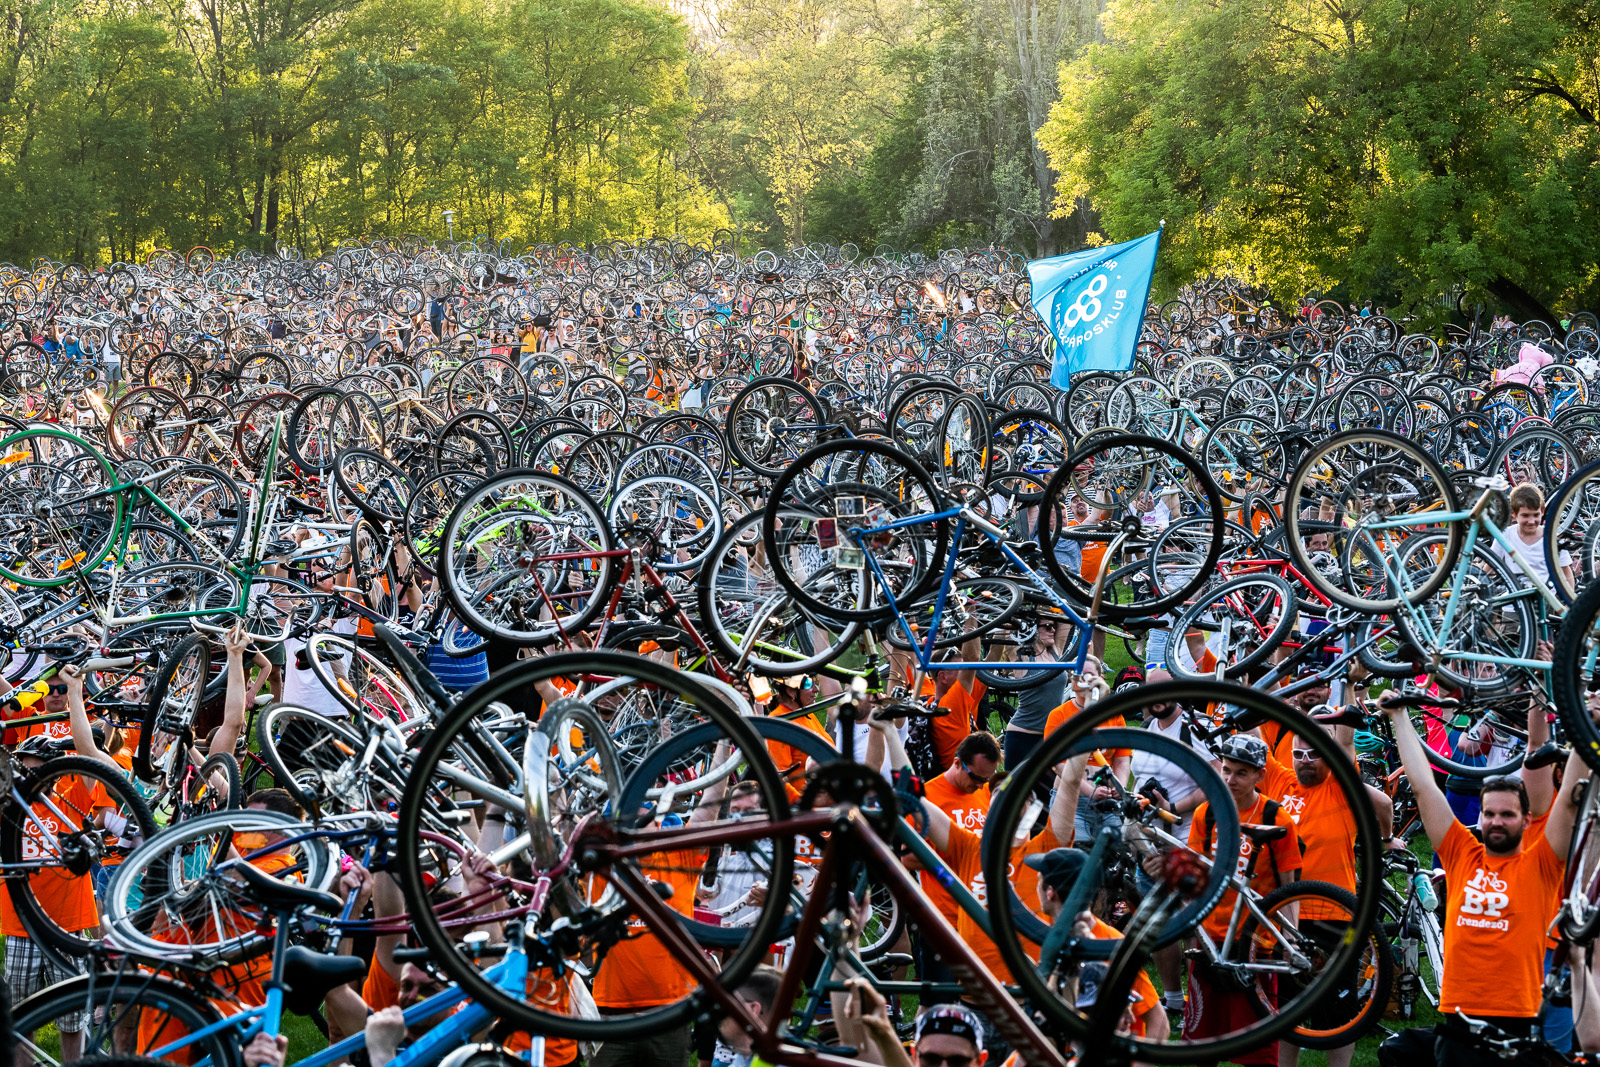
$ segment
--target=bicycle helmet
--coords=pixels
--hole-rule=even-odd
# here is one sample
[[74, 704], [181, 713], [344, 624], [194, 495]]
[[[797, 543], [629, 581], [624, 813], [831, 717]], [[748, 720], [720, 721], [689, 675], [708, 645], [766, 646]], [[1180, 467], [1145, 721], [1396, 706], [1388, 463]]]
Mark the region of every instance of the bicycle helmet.
[[41, 759], [48, 759], [60, 754], [60, 749], [55, 740], [43, 733], [39, 733], [26, 738], [12, 749], [13, 755], [17, 757], [29, 757]]

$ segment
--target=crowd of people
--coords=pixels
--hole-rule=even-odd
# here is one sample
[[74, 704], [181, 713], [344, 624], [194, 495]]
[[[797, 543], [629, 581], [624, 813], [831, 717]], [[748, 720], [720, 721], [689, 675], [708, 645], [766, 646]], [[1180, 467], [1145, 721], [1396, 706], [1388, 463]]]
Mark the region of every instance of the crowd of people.
[[[449, 264], [425, 253], [401, 258], [421, 269], [374, 289], [346, 276], [297, 308], [269, 294], [310, 278], [308, 265], [242, 260], [231, 265], [234, 288], [183, 294], [184, 266], [166, 260], [119, 283], [103, 271], [75, 293], [13, 271], [0, 324], [18, 425], [46, 416], [92, 426], [80, 389], [113, 404], [120, 389], [233, 374], [255, 357], [261, 396], [352, 374], [427, 392], [465, 352], [500, 356], [520, 369], [521, 424], [580, 415], [598, 432], [691, 411], [717, 418], [753, 374], [780, 375], [842, 405], [857, 432], [891, 431], [872, 405], [906, 369], [976, 389], [1004, 409], [1052, 407], [1038, 325], [1016, 257], [990, 252], [907, 265], [881, 262], [859, 280], [835, 257], [732, 268], [727, 255], [666, 247], [625, 255], [634, 283], [570, 248], [500, 262], [470, 286], [434, 276]], [[1377, 1053], [1383, 1064], [1485, 1065], [1505, 1058], [1481, 1039], [1479, 1023], [1516, 1039], [1537, 1034], [1557, 1053], [1600, 1052], [1600, 992], [1582, 949], [1559, 953], [1553, 932], [1586, 762], [1549, 757], [1550, 718], [1540, 703], [1527, 712], [1525, 770], [1448, 793], [1404, 704], [1356, 660], [1337, 677], [1291, 688], [1304, 732], [1253, 726], [1207, 741], [1214, 708], [1154, 697], [1124, 722], [1193, 751], [1216, 775], [1246, 830], [1236, 856], [1217, 857], [1218, 791], [1150, 748], [1111, 748], [1061, 761], [1041, 802], [1037, 832], [1011, 842], [1011, 889], [1044, 923], [1071, 922], [1076, 940], [1118, 939], [1128, 916], [1100, 899], [1073, 901], [1094, 844], [1119, 798], [1134, 796], [1161, 812], [1167, 834], [1263, 898], [1299, 881], [1357, 891], [1357, 813], [1332, 777], [1330, 760], [1359, 764], [1357, 722], [1387, 720], [1419, 822], [1397, 826], [1395, 789], [1368, 784], [1364, 796], [1388, 849], [1417, 851], [1437, 898], [1443, 949], [1436, 1018], [1396, 1028]], [[917, 670], [910, 652], [891, 653], [887, 673], [901, 694], [866, 697], [851, 716], [837, 671], [737, 672], [732, 686], [754, 716], [781, 716], [889, 778], [918, 782], [913, 820], [956, 884], [907, 855], [927, 899], [995, 977], [1011, 979], [1005, 960], [965, 897], [989, 907], [1006, 896], [984, 880], [982, 833], [998, 788], [1057, 730], [1107, 697], [1170, 683], [1169, 657], [1182, 655], [1191, 673], [1217, 661], [1204, 633], [1171, 633], [1169, 615], [1132, 663], [1100, 634], [1082, 671], [1043, 670], [1016, 694], [994, 694], [971, 666]], [[999, 1067], [1013, 1052], [934, 947], [911, 923], [890, 947], [891, 974], [930, 984], [919, 996], [881, 993], [871, 974], [846, 975], [821, 1012], [820, 1043], [851, 1047], [858, 1062], [925, 1067]], [[1117, 1028], [1146, 1041], [1196, 1041], [1247, 1029], [1262, 1017], [1261, 997], [1183, 938], [1156, 951], [1134, 985]], [[351, 713], [305, 659], [306, 634], [269, 646], [237, 628], [216, 637], [226, 683], [196, 724], [196, 757], [249, 751], [256, 709], [283, 702], [341, 720]], [[448, 985], [438, 967], [406, 953], [407, 934], [386, 933], [338, 947], [363, 958], [365, 977], [329, 991], [319, 1010], [329, 1040], [365, 1033], [363, 1060], [384, 1067], [444, 1018], [404, 1016]], [[99, 711], [85, 693], [86, 670], [68, 662], [6, 700], [4, 745], [22, 773], [70, 753], [132, 776], [141, 723]], [[496, 1026], [486, 1039], [551, 1067], [748, 1067], [756, 1056], [747, 1031], [713, 1018], [599, 1045]], [[636, 929], [552, 994], [601, 1016], [674, 1002], [691, 992], [690, 977], [654, 933]], [[112, 803], [86, 791], [68, 806], [91, 815], [107, 844], [103, 860], [31, 874], [32, 891], [57, 925], [90, 940], [101, 935], [100, 904], [118, 861], [145, 842]], [[1212, 311], [1205, 327], [1182, 328], [1175, 309], [1151, 314], [1152, 331], [1187, 337], [1192, 351], [1228, 351], [1276, 326], [1320, 329], [1328, 306], [1305, 301], [1291, 322], [1215, 291], [1191, 301]], [[1065, 661], [1071, 627], [1059, 608], [1029, 601], [1016, 647], [970, 640], [942, 652], [952, 664]], [[13, 1007], [76, 974], [72, 961], [34, 945], [8, 894], [0, 894], [6, 985]], [[725, 863], [717, 878], [662, 888], [675, 909], [735, 924], [771, 891], [755, 869]], [[452, 656], [435, 636], [425, 662], [447, 690], [462, 694], [539, 651], [492, 640], [475, 655]], [[336, 886], [351, 913], [380, 921], [405, 913], [397, 877], [346, 858]], [[493, 892], [496, 850], [511, 839], [502, 810], [480, 813], [456, 891], [465, 899]], [[1543, 494], [1522, 484], [1509, 493], [1507, 535], [1546, 582]], [[396, 620], [416, 625], [441, 589], [402, 549], [392, 588]], [[691, 822], [753, 814], [758, 794], [736, 775], [705, 787], [686, 814]], [[782, 945], [733, 992], [759, 1018], [780, 1002], [789, 948]], [[212, 972], [230, 1004], [262, 1004], [270, 960], [249, 959]], [[243, 809], [310, 817], [292, 792], [275, 785], [241, 797]], [[1096, 1007], [1107, 966], [1089, 961], [1063, 995], [1084, 1012]], [[79, 1061], [94, 1018], [58, 1016], [60, 1063]], [[1222, 943], [1236, 927], [1240, 894], [1228, 890], [1197, 930]], [[1271, 1040], [1236, 1059], [1244, 1065], [1308, 1063], [1292, 1040]], [[1063, 541], [1061, 562], [1093, 582], [1105, 544]], [[242, 1051], [246, 1067], [284, 1064], [289, 1040], [259, 1034]], [[1178, 500], [1151, 494], [1135, 510], [1136, 524], [1154, 530], [1178, 517]], [[531, 722], [570, 693], [544, 682], [514, 699]], [[64, 828], [45, 798], [33, 804], [28, 838], [41, 848]], [[774, 741], [770, 755], [798, 786], [819, 761]], [[593, 373], [621, 384], [624, 410], [574, 388]], [[361, 601], [348, 552], [318, 580]], [[398, 254], [375, 246], [329, 261], [357, 273]], [[673, 643], [649, 637], [625, 649], [679, 667]], [[1498, 738], [1461, 732], [1450, 739], [1458, 759], [1492, 749]], [[361, 644], [372, 628], [350, 615], [325, 625]], [[231, 860], [275, 842], [266, 831], [229, 847]], [[1353, 1063], [1355, 1042], [1321, 1049], [1331, 1067]], [[1163, 877], [1158, 858], [1136, 873], [1145, 894]], [[849, 926], [858, 937], [872, 920], [862, 899]], [[32, 1040], [17, 1046], [18, 1064], [38, 1062]], [[209, 309], [223, 309], [217, 332], [198, 324]], [[290, 522], [284, 538], [293, 548], [310, 532]], [[1369, 305], [1349, 317], [1391, 323]], [[505, 925], [486, 918], [481, 929], [499, 941]], [[905, 714], [871, 715], [875, 701]], [[1556, 561], [1570, 587], [1573, 561]], [[688, 285], [701, 263], [710, 280]]]

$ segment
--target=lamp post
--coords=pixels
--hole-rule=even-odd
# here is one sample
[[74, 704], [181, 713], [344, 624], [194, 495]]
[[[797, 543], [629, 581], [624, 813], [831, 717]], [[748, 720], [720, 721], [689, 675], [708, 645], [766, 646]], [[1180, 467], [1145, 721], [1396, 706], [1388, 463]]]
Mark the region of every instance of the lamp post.
[[454, 209], [444, 209], [442, 213], [447, 223], [449, 238], [453, 244], [453, 217], [456, 212]]

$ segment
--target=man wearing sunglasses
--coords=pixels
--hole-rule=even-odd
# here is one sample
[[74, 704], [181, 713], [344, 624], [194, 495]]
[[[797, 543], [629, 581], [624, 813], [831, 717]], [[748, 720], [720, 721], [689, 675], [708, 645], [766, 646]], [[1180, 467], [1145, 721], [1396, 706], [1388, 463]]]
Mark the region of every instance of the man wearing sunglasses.
[[[1356, 823], [1353, 811], [1332, 775], [1329, 758], [1355, 760], [1353, 728], [1342, 726], [1325, 731], [1324, 741], [1332, 741], [1342, 755], [1330, 757], [1317, 750], [1305, 735], [1291, 736], [1284, 750], [1292, 762], [1287, 766], [1270, 753], [1261, 787], [1263, 794], [1279, 803], [1281, 811], [1295, 823], [1302, 849], [1301, 880], [1326, 881], [1352, 892], [1356, 891], [1355, 855]], [[1385, 842], [1392, 836], [1393, 803], [1383, 791], [1366, 784], [1365, 789]], [[1354, 1043], [1326, 1051], [1329, 1067], [1349, 1067], [1355, 1047]], [[1279, 1064], [1295, 1063], [1295, 1047], [1283, 1041]]]

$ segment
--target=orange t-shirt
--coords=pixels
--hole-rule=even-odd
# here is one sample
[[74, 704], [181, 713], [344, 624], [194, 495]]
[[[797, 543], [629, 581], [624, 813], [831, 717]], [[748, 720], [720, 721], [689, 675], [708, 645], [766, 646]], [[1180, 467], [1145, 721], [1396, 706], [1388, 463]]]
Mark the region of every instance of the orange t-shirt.
[[1457, 821], [1439, 844], [1438, 855], [1447, 875], [1448, 896], [1443, 917], [1444, 972], [1441, 985], [1439, 1011], [1448, 1017], [1459, 1009], [1468, 1014], [1523, 1018], [1535, 1016], [1540, 1008], [1549, 902], [1561, 889], [1565, 861], [1553, 851], [1543, 833], [1525, 838], [1523, 847], [1513, 856], [1493, 856]]
[[[784, 742], [768, 739], [767, 746], [774, 763], [783, 779], [791, 801], [797, 801], [802, 793], [808, 757], [801, 749]], [[833, 740], [818, 722], [814, 714], [805, 713], [788, 720], [816, 734], [832, 748], [834, 744]], [[779, 712], [787, 710], [780, 707], [773, 710]]]
[[1267, 772], [1260, 785], [1260, 793], [1280, 803], [1282, 812], [1292, 819], [1304, 850], [1301, 865], [1301, 879], [1327, 881], [1355, 893], [1356, 887], [1354, 848], [1356, 821], [1340, 788], [1331, 775], [1318, 785], [1302, 786], [1293, 770], [1269, 756]]
[[[950, 829], [949, 848], [944, 857], [954, 874], [969, 890], [980, 904], [986, 907], [1006, 906], [1005, 898], [990, 904], [980, 856], [981, 836], [953, 825]], [[1022, 901], [1043, 919], [1043, 915], [1037, 911], [1037, 872], [1022, 861], [1028, 856], [1055, 847], [1053, 835], [1048, 827], [1021, 846], [1011, 849], [1010, 879]], [[965, 911], [959, 911], [955, 924], [958, 934], [997, 979], [1010, 984], [1012, 977], [995, 944]], [[1037, 959], [1037, 948], [1026, 946], [1032, 958]]]
[[[66, 931], [75, 932], [97, 928], [100, 921], [90, 874], [74, 875], [63, 868], [52, 867], [29, 876], [29, 884], [39, 905], [58, 927]], [[62, 827], [50, 805], [41, 800], [31, 807], [38, 825], [24, 819], [27, 832], [20, 843], [23, 861], [47, 859], [58, 854], [38, 832], [41, 825], [53, 838], [77, 831], [79, 826]], [[92, 818], [99, 789], [92, 790], [76, 776], [59, 779], [53, 795], [53, 806], [71, 819]], [[27, 937], [27, 932], [13, 906], [9, 890], [0, 891], [0, 932], [7, 936]], [[98, 806], [107, 806], [110, 801], [102, 801]]]
[[[628, 922], [629, 936], [612, 947], [602, 959], [594, 981], [593, 994], [597, 1006], [618, 1009], [633, 1009], [663, 1005], [680, 999], [696, 988], [689, 973], [640, 919]], [[641, 868], [648, 877], [669, 883], [673, 891], [667, 904], [686, 916], [691, 915], [698, 881], [703, 870], [706, 856], [693, 849], [651, 854], [641, 862]]]
[[[553, 980], [549, 968], [530, 971], [525, 983], [528, 1002], [561, 1014], [570, 1014], [570, 989], [566, 980]], [[576, 1061], [579, 1051], [576, 1039], [546, 1036], [543, 1064], [547, 1067], [563, 1067]], [[514, 1055], [530, 1050], [533, 1045], [528, 1031], [518, 1031], [509, 1035], [504, 1042], [505, 1050]]]
[[[956, 826], [981, 836], [991, 798], [990, 786], [983, 784], [972, 794], [961, 793], [942, 773], [924, 784], [926, 801], [945, 812]], [[934, 905], [953, 925], [957, 923], [959, 909], [954, 899], [931, 872], [922, 871], [919, 876], [924, 893]]]
[[930, 720], [931, 735], [939, 767], [948, 769], [960, 745], [971, 733], [980, 728], [977, 722], [978, 709], [987, 688], [983, 682], [974, 679], [973, 688], [970, 692], [959, 682], [954, 683], [938, 701], [938, 706], [949, 710], [950, 714]]
[[[1132, 1032], [1136, 1036], [1145, 1036], [1146, 1029], [1143, 1018], [1146, 1013], [1160, 1003], [1160, 997], [1146, 973], [1142, 970], [1135, 978], [1131, 992], [1137, 995], [1138, 1001], [1133, 1006], [1135, 1021]], [[1124, 935], [1120, 931], [1095, 917], [1093, 931], [1093, 937], [1101, 939], [1121, 939]]]
[[399, 985], [375, 954], [369, 967], [369, 971], [362, 988], [362, 999], [374, 1013], [399, 1004]]
[[[1284, 876], [1300, 869], [1302, 861], [1294, 823], [1281, 807], [1275, 814], [1273, 825], [1288, 826], [1289, 834], [1267, 846], [1269, 856], [1256, 861], [1250, 884], [1255, 893], [1265, 895], [1278, 888]], [[1204, 928], [1214, 937], [1220, 939], [1225, 936], [1232, 917], [1235, 892], [1229, 888], [1203, 922]], [[1195, 810], [1189, 833], [1189, 847], [1208, 856], [1213, 855], [1214, 841], [1207, 840], [1206, 825], [1209, 802], [1202, 802]], [[1241, 823], [1265, 826], [1265, 796], [1259, 794], [1250, 809], [1239, 813]], [[1241, 834], [1236, 872], [1240, 877], [1245, 874], [1254, 850], [1254, 842]]]
[[[1051, 711], [1047, 719], [1044, 733], [1048, 736], [1081, 712], [1074, 700], [1068, 700]], [[1089, 762], [1091, 766], [1105, 766], [1109, 759], [1103, 750], [1097, 750], [1091, 754]], [[1117, 728], [1126, 726], [1125, 718], [1121, 716], [1114, 716], [1105, 720], [1099, 728]], [[1131, 756], [1132, 749], [1113, 749], [1108, 752], [1110, 758]]]

